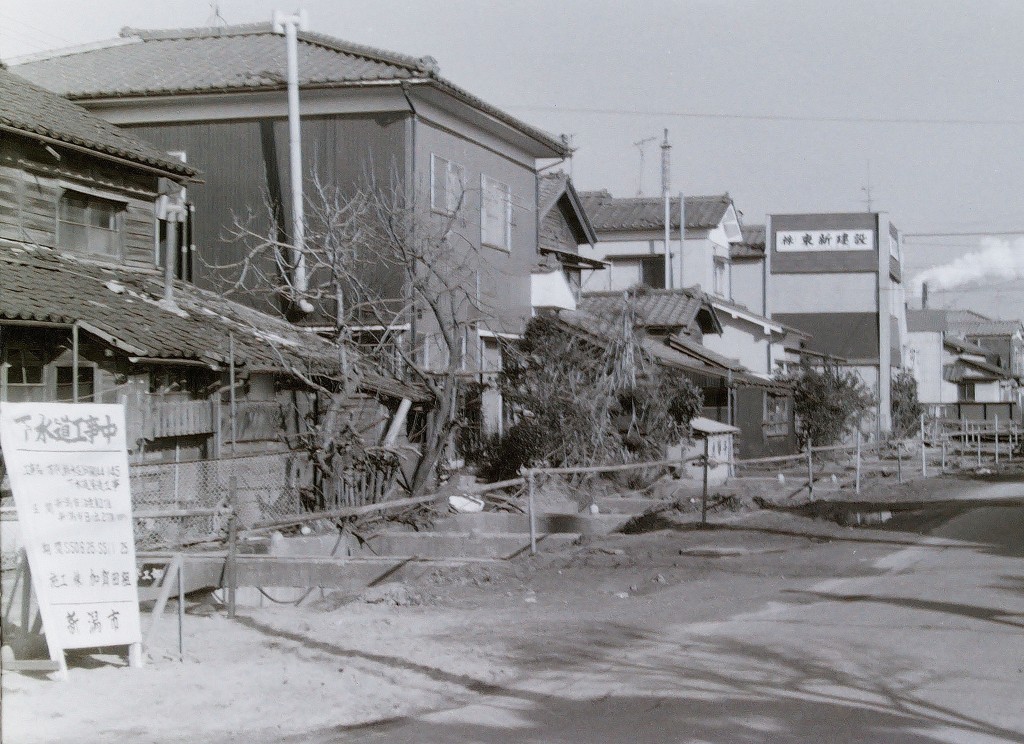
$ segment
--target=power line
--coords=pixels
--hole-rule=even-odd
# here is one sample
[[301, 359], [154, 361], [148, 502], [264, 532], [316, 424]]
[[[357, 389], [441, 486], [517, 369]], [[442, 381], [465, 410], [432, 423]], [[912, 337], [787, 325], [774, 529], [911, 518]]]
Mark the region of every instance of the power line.
[[934, 237], [954, 237], [977, 236], [1024, 236], [1024, 230], [1011, 230], [1009, 231], [982, 231], [970, 232], [966, 231], [954, 232], [914, 233], [902, 233], [901, 238]]
[[594, 115], [618, 115], [687, 118], [721, 119], [762, 121], [838, 123], [879, 124], [971, 125], [1008, 125], [1017, 126], [1024, 125], [1024, 119], [951, 119], [929, 118], [803, 116], [796, 115], [711, 113], [662, 110], [649, 110], [606, 108], [587, 108], [506, 104], [503, 108], [527, 111], [547, 111]]

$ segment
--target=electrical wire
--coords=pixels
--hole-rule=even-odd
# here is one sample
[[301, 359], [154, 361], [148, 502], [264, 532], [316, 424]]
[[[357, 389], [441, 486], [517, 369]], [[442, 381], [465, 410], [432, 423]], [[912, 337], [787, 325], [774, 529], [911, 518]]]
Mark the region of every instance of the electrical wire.
[[996, 119], [893, 117], [836, 117], [769, 114], [739, 114], [712, 112], [695, 112], [664, 110], [646, 110], [619, 108], [593, 108], [505, 104], [502, 108], [526, 111], [544, 111], [591, 115], [617, 115], [729, 120], [738, 120], [780, 122], [852, 123], [859, 124], [904, 124], [949, 125], [1011, 126], [1024, 126], [1024, 119]]

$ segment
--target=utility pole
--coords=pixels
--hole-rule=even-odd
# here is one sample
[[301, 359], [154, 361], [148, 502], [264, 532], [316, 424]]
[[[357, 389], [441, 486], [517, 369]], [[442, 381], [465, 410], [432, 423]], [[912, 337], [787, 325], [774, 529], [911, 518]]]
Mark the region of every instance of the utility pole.
[[664, 204], [664, 241], [665, 263], [665, 277], [664, 284], [666, 289], [672, 289], [674, 284], [670, 238], [670, 157], [671, 146], [668, 140], [668, 132], [667, 127], [664, 131], [664, 138], [661, 146], [662, 154], [662, 167], [661, 171], [662, 189]]
[[307, 15], [303, 9], [289, 16], [276, 10], [272, 18], [273, 33], [285, 34], [287, 56], [290, 181], [292, 197], [292, 284], [293, 302], [305, 314], [315, 309], [306, 297], [308, 286], [306, 272], [304, 242], [304, 219], [303, 186], [297, 52], [297, 30], [307, 31]]

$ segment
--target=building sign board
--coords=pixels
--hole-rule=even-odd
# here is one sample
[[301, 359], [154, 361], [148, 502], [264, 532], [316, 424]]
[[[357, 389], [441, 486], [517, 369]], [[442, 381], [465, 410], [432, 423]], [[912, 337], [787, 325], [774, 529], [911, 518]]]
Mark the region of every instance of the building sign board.
[[874, 250], [874, 231], [867, 229], [853, 229], [851, 230], [782, 230], [776, 231], [776, 250], [782, 252], [811, 251], [849, 251]]
[[1, 403], [0, 408], [0, 445], [12, 488], [20, 526], [45, 633], [50, 650], [137, 644], [141, 641], [136, 565], [123, 406], [104, 404], [28, 403]]

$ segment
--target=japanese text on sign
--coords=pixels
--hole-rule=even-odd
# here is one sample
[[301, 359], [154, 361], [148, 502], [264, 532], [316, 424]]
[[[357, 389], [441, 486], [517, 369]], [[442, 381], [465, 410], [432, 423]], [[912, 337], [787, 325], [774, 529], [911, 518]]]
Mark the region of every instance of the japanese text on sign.
[[140, 642], [136, 568], [123, 409], [120, 405], [40, 403], [0, 403], [0, 441], [17, 508], [19, 522], [47, 637], [62, 648], [122, 645]]
[[874, 250], [874, 230], [789, 230], [791, 231], [776, 231], [776, 247], [778, 251], [839, 251]]

